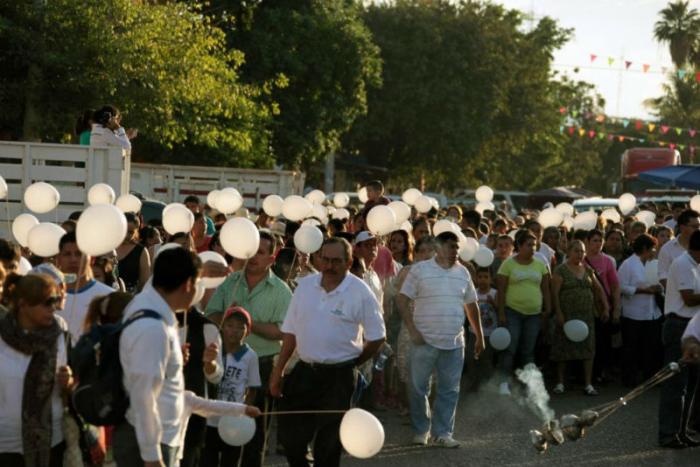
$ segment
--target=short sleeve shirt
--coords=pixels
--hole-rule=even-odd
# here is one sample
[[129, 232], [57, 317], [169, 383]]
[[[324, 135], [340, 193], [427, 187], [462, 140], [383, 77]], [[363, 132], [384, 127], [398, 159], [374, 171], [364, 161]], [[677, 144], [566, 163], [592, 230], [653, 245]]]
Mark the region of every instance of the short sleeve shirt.
[[[259, 388], [261, 383], [258, 358], [254, 351], [245, 343], [238, 352], [226, 354], [222, 379], [219, 385], [217, 399], [230, 402], [245, 403], [245, 396], [247, 388]], [[208, 417], [208, 426], [218, 426], [218, 421], [219, 417]]]
[[541, 290], [541, 283], [544, 276], [548, 274], [548, 268], [540, 261], [533, 259], [530, 264], [524, 265], [519, 263], [512, 257], [504, 261], [497, 274], [508, 277], [508, 285], [505, 300], [506, 306], [522, 314], [529, 315], [539, 314], [542, 308], [543, 298]]
[[673, 261], [667, 277], [665, 304], [664, 310], [666, 314], [672, 313], [685, 318], [691, 318], [700, 310], [700, 306], [690, 307], [685, 304], [680, 292], [682, 290], [690, 290], [695, 294], [700, 293], [700, 265], [686, 252]]

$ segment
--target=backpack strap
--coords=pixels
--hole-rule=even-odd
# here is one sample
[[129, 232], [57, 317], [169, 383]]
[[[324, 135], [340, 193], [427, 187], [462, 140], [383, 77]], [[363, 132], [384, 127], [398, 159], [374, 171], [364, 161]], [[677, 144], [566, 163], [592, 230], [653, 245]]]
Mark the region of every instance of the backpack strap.
[[160, 313], [153, 310], [145, 309], [144, 310], [140, 310], [131, 315], [127, 320], [123, 322], [122, 327], [122, 331], [128, 326], [134, 322], [140, 320], [138, 319], [147, 318], [158, 319], [162, 320], [163, 318]]

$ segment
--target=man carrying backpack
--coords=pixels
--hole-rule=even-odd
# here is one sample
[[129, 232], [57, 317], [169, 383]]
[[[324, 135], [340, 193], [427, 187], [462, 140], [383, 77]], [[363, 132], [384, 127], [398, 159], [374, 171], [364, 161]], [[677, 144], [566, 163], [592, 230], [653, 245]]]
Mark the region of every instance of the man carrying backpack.
[[181, 248], [175, 248], [161, 253], [155, 261], [152, 283], [146, 286], [134, 299], [124, 312], [124, 321], [141, 310], [152, 310], [160, 314], [159, 318], [146, 318], [136, 320], [123, 330], [119, 344], [120, 361], [123, 368], [123, 382], [131, 404], [126, 413], [126, 421], [116, 427], [113, 435], [114, 457], [119, 467], [147, 466], [175, 466], [186, 426], [185, 391], [183, 369], [183, 357], [177, 327], [176, 312], [188, 309], [195, 296], [197, 282], [201, 269], [201, 262], [196, 254]]

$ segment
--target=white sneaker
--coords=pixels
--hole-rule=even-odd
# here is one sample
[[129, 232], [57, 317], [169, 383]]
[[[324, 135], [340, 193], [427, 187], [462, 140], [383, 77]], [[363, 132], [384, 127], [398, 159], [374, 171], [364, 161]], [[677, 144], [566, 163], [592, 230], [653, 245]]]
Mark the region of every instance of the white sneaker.
[[510, 392], [509, 384], [506, 382], [504, 382], [500, 384], [499, 389], [499, 393], [500, 395], [509, 396], [511, 395], [511, 390]]
[[414, 435], [412, 442], [412, 444], [417, 445], [422, 445], [424, 446], [428, 444], [429, 437], [429, 433], [425, 433], [423, 434], [418, 434]]
[[457, 448], [461, 447], [461, 442], [458, 441], [452, 438], [452, 436], [442, 436], [440, 437], [433, 438], [433, 443], [436, 447], [451, 448]]

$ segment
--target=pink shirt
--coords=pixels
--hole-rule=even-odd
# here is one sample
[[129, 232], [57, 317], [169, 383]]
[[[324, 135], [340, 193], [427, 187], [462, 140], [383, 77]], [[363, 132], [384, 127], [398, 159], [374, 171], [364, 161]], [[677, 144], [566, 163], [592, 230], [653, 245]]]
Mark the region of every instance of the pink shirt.
[[586, 257], [586, 263], [590, 265], [596, 272], [608, 297], [611, 294], [613, 286], [619, 285], [618, 277], [614, 259], [604, 253], [600, 253], [594, 257]]
[[390, 250], [384, 246], [379, 246], [377, 257], [374, 261], [373, 268], [383, 282], [397, 274], [397, 272], [394, 263], [393, 257]]

